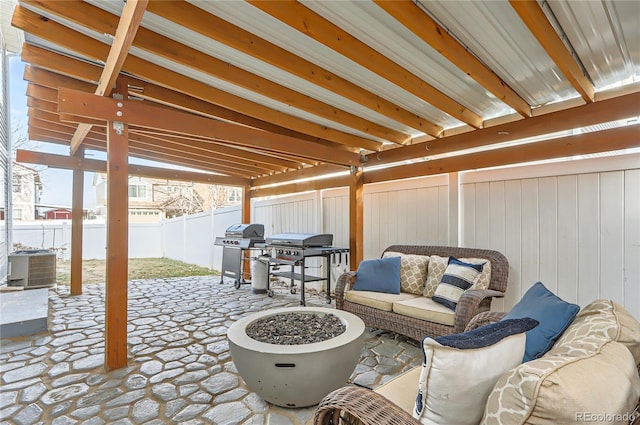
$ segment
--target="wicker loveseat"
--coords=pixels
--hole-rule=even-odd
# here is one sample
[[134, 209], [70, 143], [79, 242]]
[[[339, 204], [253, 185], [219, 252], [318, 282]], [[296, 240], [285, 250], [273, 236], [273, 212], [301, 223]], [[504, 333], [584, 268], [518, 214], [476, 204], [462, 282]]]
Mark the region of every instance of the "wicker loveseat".
[[[495, 297], [502, 297], [506, 291], [509, 265], [506, 257], [499, 252], [492, 250], [457, 247], [410, 245], [391, 245], [382, 254], [389, 252], [425, 256], [430, 256], [483, 259], [489, 260], [491, 265], [490, 281], [487, 289], [470, 289], [464, 292], [457, 305], [455, 312], [441, 313], [446, 319], [439, 322], [426, 319], [420, 310], [417, 314], [409, 315], [404, 311], [401, 315], [392, 306], [396, 296], [387, 294], [372, 294], [377, 299], [370, 303], [357, 301], [345, 293], [352, 290], [356, 277], [356, 272], [347, 272], [341, 275], [337, 281], [335, 291], [336, 307], [357, 315], [365, 322], [365, 326], [392, 331], [419, 340], [427, 336], [438, 336], [463, 332], [471, 319], [479, 313], [490, 310], [491, 300]], [[396, 299], [406, 302], [408, 295], [401, 293]], [[440, 308], [440, 305], [427, 304], [425, 308]], [[414, 295], [418, 301], [425, 301], [421, 295]]]
[[[609, 300], [596, 300], [581, 310], [576, 319], [566, 330], [550, 351], [539, 358], [522, 364], [506, 372], [499, 378], [489, 395], [480, 424], [485, 425], [544, 425], [569, 424], [578, 425], [585, 422], [640, 425], [640, 323], [621, 306]], [[313, 425], [421, 425], [420, 420], [412, 417], [422, 367], [418, 366], [373, 390], [351, 385], [340, 388], [327, 395], [319, 404], [314, 416]], [[499, 321], [505, 313], [485, 312], [473, 318], [466, 331]], [[446, 394], [455, 400], [456, 394]]]

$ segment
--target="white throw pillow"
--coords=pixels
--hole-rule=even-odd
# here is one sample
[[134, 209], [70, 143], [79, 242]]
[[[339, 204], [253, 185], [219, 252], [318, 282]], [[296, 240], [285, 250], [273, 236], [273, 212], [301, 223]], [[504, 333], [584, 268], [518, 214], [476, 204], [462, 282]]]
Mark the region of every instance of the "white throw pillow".
[[537, 321], [529, 318], [525, 318], [494, 323], [465, 333], [432, 339], [428, 337], [423, 340], [423, 363], [413, 416], [422, 423], [432, 425], [438, 424], [477, 425], [482, 418], [487, 399], [498, 379], [507, 371], [521, 364], [524, 352], [526, 338], [524, 333], [537, 325]]

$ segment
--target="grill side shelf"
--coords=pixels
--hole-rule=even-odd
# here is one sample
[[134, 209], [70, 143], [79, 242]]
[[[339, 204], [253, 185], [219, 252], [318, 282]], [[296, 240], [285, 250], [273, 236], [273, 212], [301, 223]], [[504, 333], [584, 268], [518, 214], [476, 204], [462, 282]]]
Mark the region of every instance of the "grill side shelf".
[[[293, 272], [271, 272], [271, 276], [282, 277], [292, 279], [300, 281], [302, 280], [302, 274]], [[313, 276], [305, 274], [304, 279], [305, 282], [319, 281], [328, 280], [324, 277]]]

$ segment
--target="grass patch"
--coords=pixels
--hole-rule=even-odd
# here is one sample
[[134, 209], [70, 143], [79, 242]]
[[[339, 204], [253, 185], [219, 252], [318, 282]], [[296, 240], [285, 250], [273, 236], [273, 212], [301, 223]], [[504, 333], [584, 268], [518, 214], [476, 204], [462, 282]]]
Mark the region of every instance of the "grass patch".
[[[128, 280], [195, 276], [214, 275], [219, 275], [219, 271], [167, 258], [145, 258], [143, 259], [129, 259], [128, 264]], [[105, 280], [106, 260], [83, 260], [83, 283], [104, 283], [106, 279]], [[70, 261], [58, 261], [57, 266], [57, 281], [58, 285], [70, 285]]]

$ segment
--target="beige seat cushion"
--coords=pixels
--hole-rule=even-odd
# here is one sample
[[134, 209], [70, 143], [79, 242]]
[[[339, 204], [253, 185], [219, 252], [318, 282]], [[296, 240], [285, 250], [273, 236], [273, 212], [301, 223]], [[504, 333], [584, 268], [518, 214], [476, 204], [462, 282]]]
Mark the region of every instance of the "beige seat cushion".
[[386, 383], [375, 389], [375, 391], [391, 401], [405, 411], [410, 414], [413, 412], [421, 370], [421, 366], [417, 366], [403, 373]]
[[[640, 324], [621, 306], [609, 300], [596, 300], [583, 308], [551, 349], [543, 357], [523, 364], [502, 376], [496, 385], [487, 402], [484, 419], [487, 425], [536, 424], [575, 424], [596, 423], [624, 423], [624, 415], [630, 415], [640, 396], [640, 380], [636, 367], [640, 345]], [[621, 420], [597, 420], [604, 413], [620, 416]]]
[[399, 300], [393, 303], [393, 311], [399, 314], [419, 319], [437, 323], [449, 326], [453, 326], [455, 322], [455, 312], [441, 304], [437, 303], [430, 298], [422, 296], [420, 297], [404, 300]]
[[[631, 352], [621, 343], [610, 341], [601, 346], [597, 353], [581, 357], [575, 357], [547, 354], [540, 358], [523, 364], [503, 375], [496, 384], [487, 401], [482, 424], [489, 425], [521, 425], [526, 424], [545, 425], [599, 423], [629, 423], [623, 419], [630, 416], [640, 396], [640, 381]], [[619, 415], [620, 420], [615, 420], [614, 416], [597, 421], [598, 415]]]
[[392, 294], [378, 292], [368, 291], [348, 290], [345, 295], [345, 299], [348, 301], [376, 308], [385, 311], [392, 311], [394, 302], [417, 298], [423, 298], [419, 295], [409, 294], [408, 293]]
[[572, 323], [558, 340], [552, 349], [554, 352], [563, 351], [575, 351], [576, 346], [583, 346], [595, 340], [613, 340], [621, 343], [629, 349], [634, 357], [636, 364], [640, 364], [640, 323], [622, 306], [610, 300], [600, 299], [593, 302], [581, 309]]

